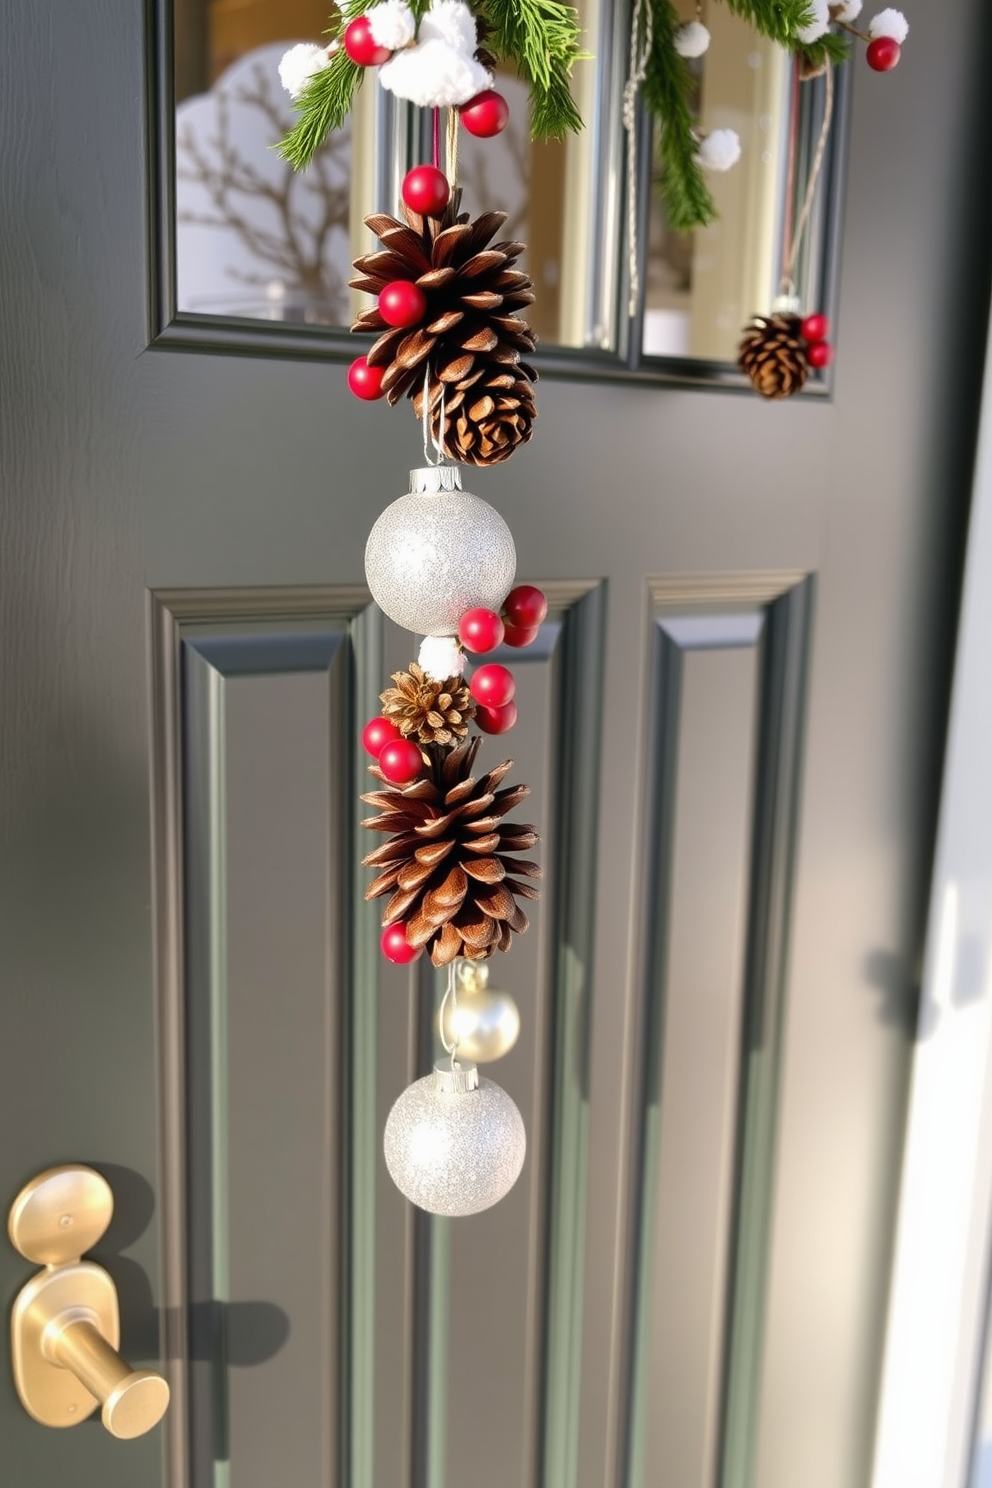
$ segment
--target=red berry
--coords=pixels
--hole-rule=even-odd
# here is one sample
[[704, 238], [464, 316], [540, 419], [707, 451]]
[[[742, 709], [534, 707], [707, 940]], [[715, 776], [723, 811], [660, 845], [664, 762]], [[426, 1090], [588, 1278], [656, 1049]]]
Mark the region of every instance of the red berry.
[[515, 692], [515, 681], [509, 669], [499, 664], [487, 664], [476, 670], [470, 681], [470, 692], [474, 699], [489, 709], [499, 709], [510, 702]]
[[879, 36], [869, 43], [866, 50], [866, 58], [869, 66], [874, 70], [884, 72], [891, 70], [898, 64], [901, 54], [901, 45], [891, 36]]
[[504, 601], [504, 611], [511, 625], [520, 628], [532, 628], [540, 625], [547, 615], [548, 607], [546, 597], [540, 589], [530, 585], [520, 585], [513, 589]]
[[398, 728], [389, 720], [383, 717], [376, 717], [367, 723], [362, 734], [362, 742], [365, 749], [369, 754], [377, 759], [385, 745], [396, 740], [401, 737]]
[[389, 326], [397, 328], [409, 328], [419, 323], [424, 317], [427, 303], [426, 296], [416, 283], [411, 280], [398, 279], [390, 282], [379, 292], [378, 309], [383, 318]]
[[411, 946], [407, 939], [406, 926], [400, 921], [385, 928], [382, 933], [380, 943], [383, 954], [391, 961], [400, 965], [408, 964], [419, 958], [423, 948]]
[[385, 369], [381, 367], [370, 367], [365, 357], [359, 357], [349, 367], [347, 376], [348, 384], [353, 394], [364, 400], [375, 400], [383, 396], [382, 383]]
[[538, 638], [540, 626], [524, 627], [505, 623], [504, 630], [504, 643], [512, 647], [521, 648], [530, 645]]
[[810, 366], [815, 369], [827, 367], [830, 363], [833, 355], [831, 346], [825, 341], [817, 341], [807, 347], [806, 358]]
[[810, 344], [826, 340], [829, 335], [829, 321], [827, 316], [821, 313], [815, 313], [804, 318], [801, 323], [800, 332], [803, 339]]
[[402, 186], [403, 201], [411, 210], [426, 216], [438, 217], [443, 214], [448, 204], [450, 193], [449, 183], [444, 173], [435, 166], [425, 164], [415, 167], [408, 172]]
[[512, 700], [501, 707], [491, 707], [483, 705], [478, 705], [475, 716], [475, 721], [478, 727], [483, 731], [490, 734], [501, 734], [506, 732], [515, 725], [518, 715], [517, 704]]
[[378, 757], [379, 767], [386, 779], [395, 784], [409, 784], [421, 774], [424, 768], [420, 750], [409, 740], [400, 738], [386, 743], [382, 748]]
[[504, 635], [504, 626], [502, 620], [494, 611], [479, 607], [466, 611], [460, 619], [458, 632], [459, 638], [465, 648], [474, 653], [483, 653], [493, 650], [502, 643]]
[[377, 45], [373, 37], [368, 17], [363, 15], [350, 22], [344, 32], [343, 43], [348, 56], [356, 64], [363, 67], [376, 66], [388, 61], [392, 54], [389, 49]]
[[504, 97], [493, 89], [481, 91], [459, 109], [462, 122], [469, 133], [477, 137], [488, 138], [499, 134], [506, 126], [509, 116], [509, 109]]

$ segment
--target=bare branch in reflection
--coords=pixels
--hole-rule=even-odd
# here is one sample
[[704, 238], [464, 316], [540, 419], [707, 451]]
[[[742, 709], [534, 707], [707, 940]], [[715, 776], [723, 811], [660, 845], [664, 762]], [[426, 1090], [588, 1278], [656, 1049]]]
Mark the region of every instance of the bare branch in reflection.
[[[463, 150], [459, 161], [459, 171], [463, 187], [467, 187], [471, 198], [479, 204], [498, 204], [499, 209], [509, 212], [507, 222], [502, 230], [506, 237], [514, 239], [525, 229], [529, 215], [531, 178], [531, 152], [529, 138], [525, 130], [514, 129], [512, 122], [496, 139], [483, 141], [490, 149]], [[489, 166], [494, 153], [493, 146], [498, 148], [504, 166], [509, 162], [517, 191], [513, 202], [506, 200], [505, 193], [491, 186]]]
[[[350, 140], [346, 134], [332, 135], [306, 174], [297, 174], [288, 163], [280, 161], [277, 175], [272, 170], [273, 155], [265, 156], [266, 172], [240, 149], [232, 124], [232, 104], [258, 111], [265, 123], [267, 145], [273, 146], [284, 136], [289, 122], [282, 96], [262, 66], [256, 66], [252, 83], [216, 92], [216, 130], [203, 138], [187, 123], [177, 129], [177, 179], [200, 186], [210, 202], [210, 211], [179, 210], [179, 222], [233, 231], [246, 251], [270, 271], [249, 272], [229, 266], [227, 277], [246, 285], [269, 287], [276, 277], [286, 292], [299, 291], [324, 307], [324, 318], [343, 321], [347, 308], [344, 276], [334, 266], [328, 248], [334, 230], [348, 232], [350, 207], [349, 163]], [[268, 210], [258, 211], [258, 203], [265, 203]]]

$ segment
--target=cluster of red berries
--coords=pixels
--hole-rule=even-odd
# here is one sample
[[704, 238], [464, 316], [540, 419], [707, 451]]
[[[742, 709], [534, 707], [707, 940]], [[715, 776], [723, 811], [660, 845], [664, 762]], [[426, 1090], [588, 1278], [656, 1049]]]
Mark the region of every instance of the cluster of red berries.
[[[465, 649], [475, 654], [486, 654], [502, 644], [518, 647], [527, 646], [535, 640], [547, 612], [547, 601], [541, 590], [529, 585], [519, 585], [506, 597], [501, 614], [479, 606], [464, 613], [459, 624], [458, 638]], [[482, 732], [501, 735], [514, 726], [518, 715], [514, 700], [515, 682], [512, 671], [497, 663], [488, 663], [477, 668], [470, 678], [469, 689], [476, 705], [475, 722]], [[376, 759], [384, 777], [393, 784], [410, 785], [423, 771], [423, 760], [419, 746], [404, 737], [389, 719], [380, 716], [370, 720], [363, 730], [362, 743], [367, 752]]]
[[805, 317], [800, 324], [800, 335], [806, 343], [806, 359], [811, 368], [820, 369], [829, 365], [833, 356], [833, 350], [827, 339], [829, 332], [829, 322], [827, 317], [819, 312]]

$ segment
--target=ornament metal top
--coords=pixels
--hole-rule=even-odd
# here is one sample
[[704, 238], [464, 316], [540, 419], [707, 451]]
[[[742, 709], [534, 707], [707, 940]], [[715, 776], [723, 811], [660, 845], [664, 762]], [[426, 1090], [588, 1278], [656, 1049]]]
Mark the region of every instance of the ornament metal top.
[[509, 526], [489, 503], [462, 488], [459, 467], [440, 464], [410, 471], [410, 492], [387, 507], [374, 524], [366, 545], [365, 566], [367, 581], [374, 600], [387, 616], [403, 627], [423, 636], [454, 636], [461, 617], [466, 611], [479, 607], [498, 611], [513, 585], [517, 556]]

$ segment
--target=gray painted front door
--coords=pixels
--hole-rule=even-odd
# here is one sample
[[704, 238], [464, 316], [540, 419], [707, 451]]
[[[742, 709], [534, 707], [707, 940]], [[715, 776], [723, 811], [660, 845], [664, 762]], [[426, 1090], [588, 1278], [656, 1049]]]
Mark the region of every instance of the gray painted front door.
[[[128, 1357], [168, 1368], [176, 1391], [167, 1427], [133, 1443], [113, 1441], [96, 1422], [58, 1432], [28, 1420], [0, 1363], [0, 1475], [6, 1488], [505, 1488], [862, 1488], [868, 1481], [911, 1029], [984, 317], [986, 243], [968, 168], [977, 165], [981, 0], [916, 7], [913, 44], [896, 75], [856, 77], [833, 401], [771, 406], [727, 393], [545, 381], [534, 445], [497, 473], [465, 481], [501, 509], [515, 533], [522, 577], [548, 583], [554, 607], [542, 644], [520, 668], [524, 719], [511, 744], [544, 834], [545, 896], [530, 936], [497, 972], [523, 1009], [521, 1047], [495, 1071], [525, 1112], [530, 1154], [517, 1190], [490, 1215], [445, 1226], [414, 1217], [384, 1176], [378, 1141], [389, 1102], [429, 1062], [431, 979], [379, 973], [357, 859], [355, 729], [392, 667], [411, 659], [361, 591], [366, 531], [419, 461], [413, 421], [350, 400], [338, 366], [150, 347], [145, 14], [137, 0], [7, 4], [2, 21], [3, 403], [0, 969], [0, 1198], [54, 1162], [86, 1161], [108, 1174], [119, 1214], [99, 1253], [119, 1284]], [[30, 1267], [1, 1245], [0, 1284], [8, 1307]]]

